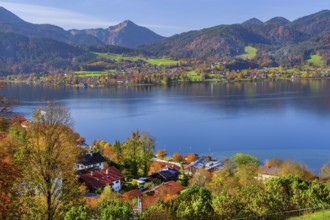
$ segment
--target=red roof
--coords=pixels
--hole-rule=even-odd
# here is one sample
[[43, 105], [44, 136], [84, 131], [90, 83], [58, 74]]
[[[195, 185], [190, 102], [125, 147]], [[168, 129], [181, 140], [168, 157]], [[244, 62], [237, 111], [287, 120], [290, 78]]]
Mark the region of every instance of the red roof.
[[179, 171], [181, 170], [181, 167], [178, 166], [169, 162], [154, 161], [153, 163], [157, 164], [162, 168], [160, 169], [167, 168], [172, 168]]
[[22, 123], [21, 121], [21, 126], [25, 127], [29, 125], [31, 123], [28, 121], [23, 121]]
[[131, 199], [137, 198], [138, 198], [138, 197], [143, 195], [142, 192], [137, 189], [133, 189], [133, 190], [127, 192], [122, 195], [122, 196], [124, 200], [124, 201], [129, 202], [133, 200]]
[[107, 184], [111, 186], [112, 182], [125, 178], [124, 174], [120, 173], [122, 172], [120, 171], [114, 167], [110, 167], [102, 170], [92, 171], [86, 174], [81, 175], [80, 178], [83, 181], [89, 186], [94, 189], [98, 189], [103, 187], [107, 185]]
[[178, 183], [174, 181], [170, 181], [161, 184], [146, 192], [142, 194], [139, 190], [132, 190], [122, 195], [125, 202], [130, 202], [135, 198], [140, 197], [142, 202], [142, 209], [144, 210], [152, 206], [156, 205], [159, 200], [164, 201], [168, 201], [173, 199], [179, 195], [180, 191], [184, 190], [185, 188], [181, 185]]
[[24, 117], [22, 116], [14, 116], [16, 117], [12, 117], [10, 118], [12, 122], [20, 122], [20, 123], [28, 120]]

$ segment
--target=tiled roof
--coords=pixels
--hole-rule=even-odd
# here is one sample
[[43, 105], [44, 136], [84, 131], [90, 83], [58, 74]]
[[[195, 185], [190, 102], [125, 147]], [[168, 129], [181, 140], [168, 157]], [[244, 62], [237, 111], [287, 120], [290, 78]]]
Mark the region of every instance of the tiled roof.
[[275, 176], [279, 176], [280, 174], [280, 169], [277, 167], [270, 167], [262, 166], [261, 168], [260, 166], [258, 173], [261, 174]]
[[106, 159], [98, 152], [94, 153], [88, 153], [83, 155], [78, 158], [78, 163], [80, 163], [86, 166], [89, 165], [100, 163], [106, 162]]
[[18, 122], [20, 123], [26, 121], [28, 120], [24, 117], [22, 116], [14, 116], [16, 117], [12, 117], [9, 119], [13, 122]]
[[25, 125], [25, 127], [29, 125], [31, 123], [28, 121], [24, 121], [20, 123], [22, 124], [21, 125], [24, 127]]
[[157, 204], [158, 200], [165, 201], [167, 201], [173, 199], [179, 195], [180, 191], [184, 190], [185, 188], [181, 185], [178, 183], [174, 181], [168, 181], [170, 182], [163, 183], [157, 186], [143, 194], [142, 201], [142, 208], [145, 209], [149, 208], [149, 207]]
[[153, 163], [157, 164], [162, 168], [171, 168], [175, 169], [179, 171], [181, 170], [181, 167], [169, 162], [154, 161]]
[[98, 189], [103, 187], [108, 184], [111, 185], [113, 181], [119, 180], [125, 178], [124, 174], [120, 173], [122, 172], [120, 171], [114, 167], [109, 167], [109, 168], [101, 170], [96, 171], [92, 171], [88, 173], [81, 175], [80, 178], [83, 181], [89, 186], [94, 189]]
[[127, 192], [122, 195], [123, 200], [127, 202], [129, 202], [133, 200], [131, 199], [137, 198], [138, 198], [138, 197], [143, 195], [142, 192], [137, 189], [133, 189], [133, 190]]

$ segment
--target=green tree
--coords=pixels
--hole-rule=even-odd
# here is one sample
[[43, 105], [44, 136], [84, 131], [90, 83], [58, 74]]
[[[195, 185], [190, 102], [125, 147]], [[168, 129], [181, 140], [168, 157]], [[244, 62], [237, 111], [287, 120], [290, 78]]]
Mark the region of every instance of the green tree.
[[31, 206], [41, 211], [41, 218], [50, 220], [54, 219], [63, 218], [63, 214], [75, 204], [78, 202], [82, 194], [79, 189], [79, 187], [75, 172], [75, 166], [76, 160], [79, 154], [79, 150], [76, 146], [73, 132], [71, 128], [71, 119], [68, 111], [61, 106], [50, 102], [46, 107], [36, 110], [31, 123], [27, 132], [27, 143], [20, 150], [17, 154], [17, 159], [22, 167], [23, 181], [26, 187], [22, 194], [26, 197], [26, 201], [32, 201]]
[[212, 219], [214, 216], [214, 212], [212, 204], [211, 192], [205, 188], [196, 186], [190, 188], [181, 192], [181, 193], [171, 204], [170, 209], [176, 219]]
[[64, 220], [83, 220], [90, 219], [90, 214], [88, 208], [84, 203], [83, 205], [75, 206], [70, 208], [68, 212], [65, 215]]
[[133, 207], [128, 204], [127, 204], [120, 202], [111, 201], [107, 201], [107, 202], [100, 203], [97, 208], [95, 219], [104, 220], [126, 219], [132, 219], [133, 217]]
[[254, 164], [258, 166], [259, 165], [259, 161], [258, 158], [255, 157], [251, 155], [242, 153], [237, 153], [231, 158], [233, 158], [233, 162], [234, 160], [238, 165], [239, 166], [245, 165], [248, 164]]

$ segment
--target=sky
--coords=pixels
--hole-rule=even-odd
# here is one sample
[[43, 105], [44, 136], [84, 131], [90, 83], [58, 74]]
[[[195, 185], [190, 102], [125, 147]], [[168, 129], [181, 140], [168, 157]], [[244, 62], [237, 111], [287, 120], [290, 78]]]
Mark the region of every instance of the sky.
[[11, 0], [4, 1], [0, 0], [0, 6], [4, 7], [28, 22], [39, 24], [54, 24], [66, 29], [105, 28], [119, 23], [125, 20], [130, 20], [139, 25], [144, 26], [164, 36], [169, 36], [192, 30], [197, 30], [221, 24], [227, 24], [240, 23], [253, 17], [266, 21], [275, 16], [282, 16], [290, 20], [294, 20], [301, 17], [317, 12], [324, 9], [330, 9], [330, 0]]

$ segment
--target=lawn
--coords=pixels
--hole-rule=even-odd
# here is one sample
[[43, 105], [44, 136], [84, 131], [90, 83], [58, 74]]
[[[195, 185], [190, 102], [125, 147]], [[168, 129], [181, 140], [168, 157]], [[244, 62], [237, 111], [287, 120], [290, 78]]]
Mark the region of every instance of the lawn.
[[252, 59], [256, 57], [257, 49], [251, 46], [246, 46], [244, 49], [245, 53], [237, 57], [244, 59]]
[[128, 60], [132, 61], [143, 60], [143, 58], [138, 56], [126, 56], [121, 54], [105, 53], [95, 53], [97, 52], [93, 53], [99, 57], [99, 58], [103, 58], [103, 59], [119, 61], [122, 60]]
[[194, 82], [202, 81], [202, 75], [197, 73], [196, 71], [192, 70], [193, 71], [189, 71], [187, 74], [187, 78], [188, 77], [190, 81], [196, 81]]
[[175, 65], [179, 62], [178, 61], [170, 59], [147, 59], [146, 62], [152, 65]]
[[73, 74], [80, 77], [97, 77], [107, 75], [110, 73], [108, 72], [112, 73], [116, 71], [114, 70], [109, 70], [105, 71], [77, 71]]
[[321, 212], [317, 212], [312, 214], [307, 214], [302, 216], [290, 218], [289, 220], [308, 220], [306, 219], [311, 220], [326, 220], [330, 219], [330, 211], [319, 211]]
[[316, 67], [322, 67], [323, 65], [322, 57], [318, 55], [311, 55], [311, 57], [308, 61], [307, 59], [308, 64], [311, 64]]

